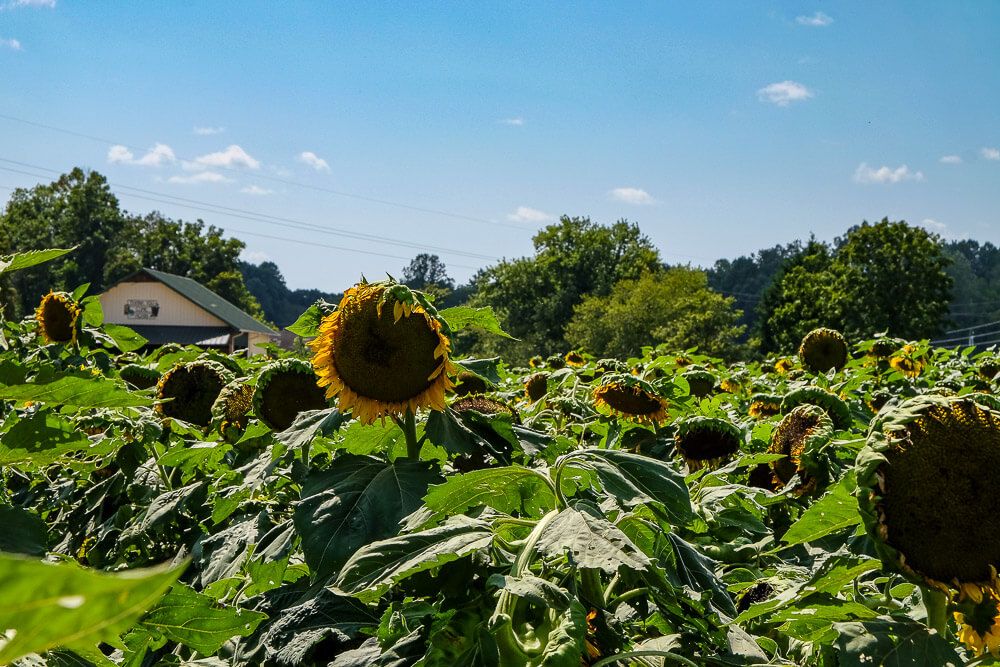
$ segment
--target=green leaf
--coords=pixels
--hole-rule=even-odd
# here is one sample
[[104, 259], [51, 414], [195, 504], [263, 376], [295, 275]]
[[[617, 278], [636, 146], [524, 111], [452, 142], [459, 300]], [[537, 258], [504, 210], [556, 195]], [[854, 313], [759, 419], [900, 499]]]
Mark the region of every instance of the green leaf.
[[465, 513], [469, 509], [487, 506], [504, 513], [536, 518], [555, 507], [555, 496], [550, 487], [537, 471], [517, 466], [497, 468], [490, 468], [452, 476], [443, 484], [431, 487], [423, 502], [433, 511], [449, 515]]
[[571, 598], [566, 590], [547, 580], [531, 575], [525, 575], [518, 577], [496, 573], [489, 577], [487, 584], [509, 592], [516, 596], [536, 605], [553, 608], [558, 611], [563, 611], [569, 607]]
[[148, 340], [127, 326], [116, 324], [104, 324], [103, 329], [104, 333], [109, 337], [122, 352], [129, 352], [137, 350], [141, 348], [148, 343]]
[[736, 609], [728, 590], [715, 573], [716, 562], [699, 551], [694, 546], [672, 532], [665, 535], [672, 545], [676, 560], [673, 569], [666, 572], [675, 585], [685, 586], [697, 593], [704, 591], [712, 591], [712, 599], [716, 606], [729, 615], [736, 615]]
[[127, 407], [148, 406], [153, 404], [153, 400], [144, 396], [130, 392], [124, 386], [112, 381], [100, 378], [90, 378], [67, 376], [45, 383], [32, 383], [0, 387], [0, 399], [20, 401], [32, 401], [79, 407]]
[[462, 368], [472, 373], [481, 377], [495, 385], [499, 385], [502, 381], [498, 369], [500, 362], [500, 357], [491, 357], [493, 358], [455, 360], [455, 363]]
[[0, 555], [0, 627], [6, 630], [10, 639], [0, 646], [0, 664], [31, 653], [41, 653], [56, 647], [89, 651], [101, 642], [119, 645], [118, 635], [131, 627], [140, 616], [159, 599], [181, 574], [184, 567], [171, 568], [159, 567], [116, 574], [107, 574], [86, 570], [72, 563], [48, 563]]
[[791, 545], [806, 543], [845, 529], [862, 524], [857, 498], [852, 495], [857, 486], [853, 472], [844, 476], [841, 481], [822, 497], [808, 508], [783, 536], [781, 540]]
[[439, 311], [439, 315], [447, 322], [453, 333], [471, 326], [513, 340], [518, 340], [503, 330], [492, 307], [456, 306]]
[[336, 446], [352, 454], [365, 455], [390, 452], [397, 443], [406, 440], [403, 432], [398, 426], [391, 422], [385, 424], [375, 423], [368, 425], [359, 422], [355, 422], [343, 431], [343, 438]]
[[104, 313], [98, 296], [95, 295], [84, 299], [80, 302], [82, 306], [82, 319], [85, 324], [92, 327], [100, 327], [104, 320]]
[[14, 553], [35, 556], [43, 556], [47, 550], [47, 529], [43, 520], [37, 515], [17, 507], [0, 506], [0, 552]]
[[326, 435], [338, 429], [348, 419], [334, 407], [325, 409], [305, 411], [298, 414], [290, 427], [284, 431], [275, 434], [276, 439], [286, 445], [289, 449], [298, 450], [309, 444], [317, 435]]
[[0, 436], [0, 465], [29, 462], [39, 464], [48, 464], [65, 454], [91, 448], [92, 444], [89, 438], [68, 421], [52, 413], [46, 411], [36, 413], [15, 423], [4, 433]]
[[331, 589], [335, 592], [354, 596], [367, 604], [376, 601], [396, 583], [416, 573], [454, 561], [471, 553], [488, 547], [492, 540], [492, 534], [485, 522], [460, 515], [439, 526], [424, 531], [402, 535], [372, 543], [358, 550], [344, 566]]
[[536, 548], [540, 553], [550, 556], [561, 556], [569, 552], [570, 564], [580, 568], [600, 569], [609, 574], [615, 574], [622, 565], [638, 571], [646, 570], [651, 562], [625, 534], [603, 516], [598, 508], [588, 501], [577, 501], [573, 505], [561, 511], [541, 533], [536, 543]]
[[398, 532], [400, 520], [421, 506], [429, 485], [440, 481], [440, 475], [426, 463], [405, 459], [390, 463], [371, 457], [346, 454], [339, 457], [325, 470], [312, 473], [306, 478], [294, 517], [295, 526], [302, 539], [302, 546], [306, 561], [316, 578], [332, 575], [357, 549], [375, 540], [386, 538]]
[[324, 317], [324, 312], [318, 303], [312, 305], [301, 314], [292, 325], [285, 328], [295, 334], [304, 338], [312, 338], [318, 335], [319, 328]]
[[53, 249], [35, 250], [17, 253], [0, 257], [0, 274], [16, 271], [47, 262], [67, 254], [76, 249], [76, 245], [72, 248], [64, 249]]
[[838, 666], [843, 667], [868, 667], [872, 665], [887, 667], [954, 667], [965, 663], [944, 638], [923, 624], [908, 618], [899, 618], [861, 622], [837, 623], [833, 626], [838, 635], [835, 645], [838, 652]]
[[219, 605], [211, 597], [198, 593], [184, 585], [175, 585], [146, 615], [141, 622], [143, 626], [161, 632], [170, 639], [189, 647], [205, 655], [211, 655], [217, 652], [225, 642], [236, 636], [249, 636], [268, 615], [259, 612]]

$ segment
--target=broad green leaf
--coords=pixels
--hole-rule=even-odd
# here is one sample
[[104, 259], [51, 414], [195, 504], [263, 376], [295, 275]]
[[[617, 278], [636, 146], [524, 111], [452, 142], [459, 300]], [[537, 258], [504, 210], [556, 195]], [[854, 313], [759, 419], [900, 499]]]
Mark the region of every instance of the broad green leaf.
[[52, 413], [44, 411], [19, 420], [0, 436], [0, 465], [23, 463], [48, 464], [67, 453], [90, 449], [94, 446], [87, 435], [78, 430], [72, 423]]
[[443, 484], [431, 487], [424, 501], [428, 508], [446, 515], [459, 514], [471, 509], [486, 506], [507, 514], [518, 514], [524, 517], [538, 517], [555, 507], [555, 496], [550, 487], [537, 471], [517, 466], [484, 469], [449, 477]]
[[16, 507], [0, 506], [0, 548], [0, 552], [23, 554], [33, 556], [43, 556], [47, 550], [47, 529], [43, 520], [37, 515], [24, 509]]
[[836, 623], [833, 627], [839, 636], [835, 643], [838, 659], [837, 664], [841, 667], [869, 667], [876, 664], [885, 667], [956, 667], [964, 663], [945, 638], [921, 623], [905, 617], [905, 619], [881, 619], [862, 622]]
[[566, 590], [547, 580], [531, 575], [525, 575], [517, 577], [497, 573], [489, 577], [487, 584], [509, 592], [518, 597], [538, 606], [546, 606], [561, 611], [569, 607], [571, 597]]
[[298, 317], [294, 323], [285, 329], [303, 338], [312, 338], [318, 335], [319, 328], [326, 313], [331, 312], [333, 308], [333, 304], [328, 304], [324, 302], [317, 302], [309, 307]]
[[0, 399], [20, 401], [31, 401], [78, 407], [125, 407], [148, 406], [154, 404], [152, 399], [129, 391], [122, 385], [106, 379], [67, 376], [45, 383], [32, 383], [0, 387]]
[[345, 565], [331, 588], [336, 592], [354, 596], [363, 602], [369, 603], [377, 600], [399, 581], [418, 572], [430, 569], [458, 559], [471, 553], [488, 547], [492, 540], [492, 535], [486, 522], [459, 515], [441, 525], [425, 531], [403, 535], [372, 543], [358, 550]]
[[389, 422], [384, 424], [376, 423], [369, 425], [359, 422], [355, 422], [342, 431], [343, 437], [338, 443], [337, 447], [355, 455], [365, 455], [390, 452], [397, 443], [406, 440], [403, 432], [395, 423]]
[[665, 535], [672, 545], [676, 560], [673, 568], [667, 568], [667, 575], [675, 585], [685, 586], [696, 592], [711, 591], [714, 604], [727, 614], [736, 615], [736, 609], [728, 590], [715, 573], [716, 562], [700, 552], [694, 546], [672, 532]]
[[275, 438], [294, 451], [306, 446], [318, 435], [326, 435], [338, 429], [348, 418], [333, 407], [319, 410], [301, 412], [296, 417], [292, 425], [284, 431], [275, 434]]
[[456, 332], [471, 326], [513, 340], [517, 340], [503, 330], [495, 313], [491, 307], [456, 306], [439, 311], [439, 315], [447, 322], [452, 331]]
[[577, 501], [573, 505], [561, 511], [540, 534], [535, 547], [540, 553], [550, 556], [559, 556], [568, 554], [571, 565], [581, 568], [600, 569], [609, 574], [615, 574], [622, 565], [638, 571], [644, 571], [651, 562], [626, 535], [602, 515], [599, 509], [588, 501]]
[[847, 475], [836, 485], [822, 497], [808, 508], [783, 536], [782, 540], [790, 545], [806, 543], [836, 532], [861, 524], [862, 520], [856, 498], [852, 495], [857, 486], [853, 473]]
[[218, 651], [225, 642], [234, 637], [250, 635], [267, 615], [260, 612], [218, 605], [211, 597], [198, 593], [186, 586], [177, 584], [142, 618], [142, 626], [161, 632], [172, 640], [185, 645], [205, 655], [211, 655]]
[[117, 324], [105, 324], [102, 328], [105, 334], [112, 339], [116, 346], [123, 352], [129, 352], [137, 350], [147, 344], [148, 340], [132, 329], [126, 326]]
[[11, 272], [31, 267], [58, 258], [71, 252], [76, 249], [75, 245], [73, 248], [63, 249], [54, 249], [34, 250], [7, 255], [0, 257], [0, 274]]
[[103, 310], [98, 296], [94, 295], [86, 298], [81, 301], [82, 311], [81, 318], [84, 324], [91, 327], [99, 327], [103, 324], [104, 318]]
[[328, 469], [311, 473], [304, 483], [299, 504], [294, 513], [295, 526], [302, 539], [303, 553], [315, 579], [333, 575], [357, 549], [369, 543], [398, 533], [400, 520], [421, 506], [429, 485], [440, 481], [440, 475], [425, 463], [406, 459], [391, 464], [376, 458], [346, 454], [336, 458]]
[[491, 357], [493, 358], [475, 359], [464, 359], [454, 361], [457, 365], [485, 379], [495, 385], [499, 385], [502, 381], [498, 371], [498, 367], [501, 362], [500, 357]]
[[56, 647], [89, 651], [102, 642], [118, 645], [120, 634], [131, 627], [146, 610], [155, 604], [180, 575], [184, 568], [159, 567], [114, 574], [107, 574], [86, 570], [73, 563], [48, 563], [0, 555], [0, 625], [11, 638], [5, 643], [0, 643], [0, 664], [31, 653], [41, 653]]

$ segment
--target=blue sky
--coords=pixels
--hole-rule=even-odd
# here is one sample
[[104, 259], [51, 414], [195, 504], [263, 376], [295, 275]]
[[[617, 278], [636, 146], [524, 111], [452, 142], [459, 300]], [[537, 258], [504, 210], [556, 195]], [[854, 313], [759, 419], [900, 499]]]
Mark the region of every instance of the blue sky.
[[905, 219], [951, 238], [1000, 239], [1000, 2], [426, 3], [229, 2], [101, 3], [66, 0], [0, 0], [0, 161], [0, 187], [28, 186], [79, 165], [105, 173], [126, 209], [207, 221], [246, 241], [249, 260], [277, 262], [290, 286], [339, 291], [361, 276], [397, 275], [417, 252], [437, 252], [459, 282], [498, 258], [530, 254], [532, 232], [564, 213], [608, 223], [623, 217], [638, 223], [669, 261], [702, 265], [813, 234], [828, 241], [864, 219]]

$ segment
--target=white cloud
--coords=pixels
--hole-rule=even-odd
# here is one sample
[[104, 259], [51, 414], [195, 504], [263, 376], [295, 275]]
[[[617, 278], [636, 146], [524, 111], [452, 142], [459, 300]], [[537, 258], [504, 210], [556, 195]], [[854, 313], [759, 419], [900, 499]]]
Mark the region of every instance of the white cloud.
[[225, 132], [225, 127], [195, 126], [193, 129], [193, 133], [200, 136], [209, 136], [219, 134]]
[[22, 51], [22, 46], [19, 40], [12, 38], [0, 38], [0, 47], [10, 48], [11, 50], [18, 51]]
[[157, 167], [176, 162], [176, 157], [172, 149], [167, 145], [161, 143], [157, 143], [148, 152], [139, 159], [135, 159], [134, 155], [126, 146], [120, 145], [115, 145], [110, 148], [108, 153], [107, 158], [110, 163], [116, 163]]
[[184, 176], [178, 175], [170, 177], [167, 181], [168, 183], [179, 184], [221, 183], [228, 182], [232, 180], [215, 172], [207, 171], [203, 171], [189, 176]]
[[634, 205], [649, 205], [655, 203], [655, 200], [649, 193], [642, 189], [631, 187], [619, 187], [610, 191], [610, 196], [615, 200]]
[[993, 147], [983, 147], [981, 150], [981, 154], [985, 159], [990, 160], [1000, 160], [1000, 149]]
[[524, 126], [525, 122], [524, 118], [519, 116], [517, 117], [506, 118], [499, 121], [503, 124], [511, 126]]
[[958, 155], [946, 155], [941, 157], [939, 161], [944, 164], [962, 164], [962, 158]]
[[259, 196], [263, 196], [273, 194], [273, 190], [271, 190], [254, 185], [250, 185], [241, 189], [240, 192], [247, 194]]
[[244, 250], [241, 254], [241, 259], [246, 262], [253, 264], [259, 264], [266, 261], [268, 261], [272, 258], [265, 252], [257, 250]]
[[813, 27], [824, 27], [833, 23], [834, 19], [828, 15], [820, 11], [818, 11], [811, 16], [798, 16], [795, 20], [797, 24]]
[[507, 215], [507, 219], [513, 222], [534, 223], [549, 221], [554, 219], [554, 216], [534, 208], [524, 206], [520, 206], [512, 213]]
[[252, 169], [258, 169], [260, 166], [260, 162], [251, 156], [243, 149], [239, 146], [234, 144], [227, 147], [225, 150], [208, 154], [195, 158], [194, 163], [185, 165], [188, 168], [197, 169], [209, 167], [225, 167], [229, 168], [239, 166], [243, 166]]
[[783, 107], [788, 105], [793, 102], [806, 100], [815, 96], [804, 84], [789, 80], [780, 82], [773, 83], [762, 88], [757, 91], [758, 98], [762, 101], [767, 101]]
[[933, 219], [927, 218], [922, 221], [922, 226], [929, 230], [940, 234], [944, 234], [947, 230], [947, 225], [938, 221]]
[[924, 176], [921, 171], [912, 172], [907, 165], [902, 165], [894, 169], [884, 165], [876, 169], [863, 162], [859, 165], [854, 174], [854, 180], [859, 183], [866, 184], [885, 184], [889, 183], [893, 184], [905, 181], [924, 181]]
[[23, 7], [38, 7], [55, 8], [56, 4], [56, 0], [11, 0], [1, 7], [4, 9], [9, 9]]
[[317, 156], [314, 152], [309, 151], [305, 151], [299, 154], [297, 159], [318, 171], [330, 171], [330, 168], [327, 162], [323, 159]]

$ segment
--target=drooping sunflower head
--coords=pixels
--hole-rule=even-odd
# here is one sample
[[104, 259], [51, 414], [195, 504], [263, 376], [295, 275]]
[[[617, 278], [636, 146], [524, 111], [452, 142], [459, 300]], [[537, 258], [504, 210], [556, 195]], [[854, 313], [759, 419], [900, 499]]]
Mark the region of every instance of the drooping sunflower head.
[[872, 423], [865, 448], [857, 457], [859, 502], [868, 531], [887, 566], [943, 590], [949, 585], [959, 590], [963, 584], [991, 585], [1000, 562], [1000, 466], [1000, 413], [967, 396], [946, 396], [927, 394], [908, 399], [895, 408], [883, 410]]
[[561, 369], [565, 367], [567, 362], [563, 357], [557, 354], [553, 354], [546, 358], [546, 365], [549, 369], [556, 370]]
[[875, 339], [872, 343], [866, 354], [870, 357], [881, 360], [887, 359], [891, 356], [903, 345], [903, 341], [893, 337], [886, 336], [882, 336]]
[[782, 400], [781, 412], [786, 414], [792, 411], [795, 407], [805, 404], [815, 405], [823, 409], [829, 416], [837, 429], [849, 429], [852, 423], [852, 417], [850, 409], [846, 402], [836, 395], [820, 387], [805, 387], [788, 392]]
[[827, 328], [818, 328], [807, 333], [802, 340], [797, 354], [805, 367], [817, 373], [824, 373], [832, 369], [840, 369], [846, 364], [848, 357], [848, 348], [847, 341], [841, 333], [835, 330]]
[[317, 383], [317, 378], [310, 363], [299, 359], [290, 358], [269, 363], [260, 371], [253, 394], [253, 409], [258, 418], [273, 431], [283, 431], [290, 427], [300, 412], [327, 408], [327, 402], [324, 390]]
[[659, 396], [650, 384], [630, 374], [615, 373], [604, 376], [601, 383], [593, 392], [594, 401], [599, 411], [616, 415], [636, 423], [662, 424], [668, 418], [666, 401]]
[[626, 363], [616, 359], [606, 358], [597, 361], [595, 365], [595, 373], [599, 375], [609, 373], [628, 373], [629, 369], [628, 365]]
[[474, 373], [467, 371], [461, 371], [457, 377], [454, 392], [458, 397], [474, 394], [484, 393], [488, 391], [490, 387], [484, 379]]
[[177, 419], [201, 426], [209, 426], [212, 415], [212, 406], [223, 388], [234, 379], [232, 374], [221, 365], [215, 362], [202, 360], [198, 361], [178, 363], [161, 377], [157, 386], [157, 396], [162, 402], [157, 404], [156, 409], [163, 416]]
[[794, 368], [794, 362], [787, 358], [780, 358], [775, 362], [774, 366], [774, 370], [778, 373], [783, 375], [786, 374]]
[[675, 437], [675, 443], [677, 450], [688, 464], [689, 470], [693, 471], [705, 468], [713, 469], [738, 452], [743, 441], [743, 433], [739, 427], [725, 419], [701, 416], [693, 416], [678, 422]]
[[989, 357], [980, 361], [977, 369], [979, 374], [983, 379], [991, 381], [995, 379], [998, 374], [1000, 374], [1000, 358], [994, 357]]
[[683, 368], [691, 365], [692, 361], [689, 356], [683, 355], [679, 355], [674, 358], [674, 364], [680, 368]]
[[223, 388], [211, 407], [212, 423], [227, 440], [233, 441], [237, 440], [247, 426], [252, 407], [253, 387], [238, 379], [229, 383]]
[[586, 362], [584, 357], [579, 351], [570, 351], [565, 355], [564, 359], [567, 365], [571, 367], [582, 367]]
[[147, 366], [138, 364], [129, 364], [121, 368], [119, 372], [120, 377], [129, 385], [134, 388], [141, 390], [149, 389], [157, 384], [161, 376], [160, 372]]
[[780, 414], [783, 397], [775, 394], [761, 393], [756, 393], [751, 397], [748, 409], [748, 415], [756, 419], [762, 419], [774, 416]]
[[36, 310], [35, 316], [39, 332], [46, 343], [75, 343], [77, 338], [78, 320], [82, 310], [70, 294], [63, 292], [54, 292], [50, 291], [42, 300]]
[[720, 381], [720, 389], [727, 393], [734, 394], [738, 394], [742, 392], [744, 387], [747, 385], [748, 379], [745, 372], [737, 372], [739, 373], [734, 373]]
[[451, 404], [450, 409], [459, 413], [474, 411], [487, 416], [502, 414], [510, 414], [514, 423], [519, 425], [520, 419], [518, 413], [513, 407], [503, 402], [487, 396], [479, 394], [474, 394], [462, 398]]
[[768, 581], [760, 581], [745, 590], [739, 597], [737, 601], [737, 611], [741, 613], [749, 609], [752, 605], [765, 601], [773, 596], [776, 592], [774, 587]]
[[957, 636], [959, 640], [978, 657], [988, 652], [994, 657], [1000, 657], [1000, 598], [995, 585], [983, 586], [972, 584], [961, 585], [959, 594], [954, 603], [953, 615], [959, 630]]
[[796, 407], [783, 417], [777, 428], [773, 431], [768, 452], [772, 454], [780, 454], [786, 456], [771, 463], [777, 488], [785, 487], [797, 473], [801, 482], [795, 492], [802, 493], [811, 491], [825, 483], [825, 471], [821, 465], [820, 452], [833, 438], [834, 427], [831, 419], [823, 409], [815, 405], [805, 404]]
[[529, 376], [524, 380], [524, 384], [526, 395], [530, 402], [535, 402], [544, 397], [547, 392], [548, 373], [540, 372]]
[[535, 369], [542, 368], [545, 364], [545, 359], [540, 355], [534, 355], [529, 360], [529, 368]]
[[919, 376], [927, 364], [927, 359], [919, 348], [912, 343], [908, 343], [901, 348], [890, 358], [889, 363], [892, 368], [898, 371], [907, 377], [912, 378]]
[[680, 377], [684, 378], [688, 382], [690, 395], [699, 398], [705, 397], [712, 393], [716, 386], [716, 377], [709, 371], [693, 369], [682, 373]]
[[366, 424], [387, 416], [399, 416], [422, 407], [445, 410], [445, 392], [454, 386], [449, 376], [457, 371], [449, 358], [450, 349], [449, 328], [423, 295], [397, 283], [360, 283], [348, 289], [336, 310], [323, 319], [317, 338], [309, 344], [314, 352], [312, 362], [327, 398], [338, 398], [341, 411], [352, 410], [355, 417]]

